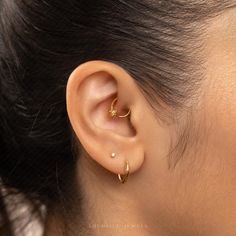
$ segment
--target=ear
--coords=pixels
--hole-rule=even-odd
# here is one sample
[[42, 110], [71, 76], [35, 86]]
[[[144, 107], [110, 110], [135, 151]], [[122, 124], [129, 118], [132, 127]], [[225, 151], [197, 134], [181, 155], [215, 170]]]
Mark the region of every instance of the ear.
[[[129, 162], [131, 173], [139, 169], [144, 161], [144, 147], [139, 130], [143, 124], [141, 115], [143, 106], [141, 98], [142, 94], [132, 77], [122, 68], [112, 63], [103, 61], [89, 61], [76, 68], [72, 73], [69, 78], [67, 86], [67, 94], [66, 98], [68, 115], [73, 129], [83, 147], [93, 160], [108, 170], [114, 173], [125, 174], [125, 161]], [[129, 116], [124, 118], [116, 117], [112, 117], [109, 112], [112, 102], [117, 96], [117, 101], [114, 107], [120, 115], [126, 114], [129, 108], [131, 112]], [[117, 155], [113, 158], [111, 156], [112, 152]]]

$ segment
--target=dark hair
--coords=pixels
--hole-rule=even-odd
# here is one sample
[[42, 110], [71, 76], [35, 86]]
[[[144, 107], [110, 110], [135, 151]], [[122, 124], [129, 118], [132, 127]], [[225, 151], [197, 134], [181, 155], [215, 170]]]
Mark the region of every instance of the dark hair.
[[66, 110], [65, 99], [65, 90], [68, 77], [75, 67], [84, 62], [91, 60], [103, 60], [115, 63], [126, 69], [135, 80], [152, 107], [160, 110], [160, 114], [164, 114], [162, 109], [166, 106], [173, 109], [177, 112], [195, 98], [203, 76], [201, 66], [203, 62], [200, 53], [204, 42], [203, 38], [209, 17], [215, 16], [223, 10], [236, 5], [232, 0], [222, 1], [193, 0], [189, 1], [173, 0], [158, 1], [146, 0], [142, 1], [108, 0], [79, 0], [62, 1], [48, 0], [17, 1], [11, 0], [0, 0], [0, 160], [0, 171], [2, 194], [0, 198], [0, 224], [4, 224], [5, 235], [14, 235], [4, 201], [12, 194], [20, 194], [32, 202], [33, 208], [32, 212], [39, 212], [40, 206], [44, 205], [48, 210], [59, 207], [64, 198], [72, 194], [67, 187], [68, 183], [72, 186], [76, 161], [79, 155], [74, 155], [73, 148], [74, 141]]

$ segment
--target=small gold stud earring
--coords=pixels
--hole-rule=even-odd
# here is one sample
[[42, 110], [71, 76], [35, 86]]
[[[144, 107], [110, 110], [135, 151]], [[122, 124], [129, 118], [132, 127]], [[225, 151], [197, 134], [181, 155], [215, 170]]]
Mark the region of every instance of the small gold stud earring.
[[116, 101], [117, 103], [118, 98], [116, 97], [112, 102], [111, 107], [109, 111], [110, 115], [111, 113], [112, 118], [117, 117], [123, 118], [129, 116], [131, 112], [130, 108], [129, 111], [124, 115], [120, 115], [116, 114], [119, 112], [115, 109], [114, 108]]
[[111, 157], [114, 158], [116, 157], [116, 154], [115, 153], [111, 153]]

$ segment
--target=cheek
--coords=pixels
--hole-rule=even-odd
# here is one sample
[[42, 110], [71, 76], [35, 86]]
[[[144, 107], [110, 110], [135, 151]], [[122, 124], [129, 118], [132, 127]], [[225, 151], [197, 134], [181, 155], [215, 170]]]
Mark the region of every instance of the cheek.
[[221, 158], [221, 165], [228, 169], [233, 171], [232, 174], [236, 174], [236, 79], [236, 73], [231, 73], [227, 78], [227, 76], [216, 79], [213, 86], [209, 89], [209, 94], [205, 102], [204, 109], [204, 113], [205, 120], [203, 121], [205, 124], [205, 130], [207, 130], [207, 139], [206, 141], [208, 152], [211, 153], [211, 159], [215, 156]]
[[[203, 106], [196, 114], [200, 123], [201, 131], [200, 129], [201, 139], [198, 146], [193, 148], [181, 159], [170, 180], [172, 188], [171, 191], [174, 201], [173, 208], [184, 222], [192, 221], [195, 226], [202, 229], [212, 224], [221, 226], [226, 220], [226, 225], [230, 223], [230, 219], [235, 219], [236, 215], [236, 125], [236, 97], [231, 95], [233, 87], [231, 85], [228, 90], [225, 89], [221, 91], [221, 96], [218, 91], [217, 97], [209, 96], [207, 100], [203, 102]], [[232, 93], [236, 94], [236, 90]]]
[[[235, 226], [236, 212], [236, 69], [236, 37], [232, 37], [232, 29], [236, 36], [234, 20], [230, 18], [226, 28], [225, 21], [217, 27], [213, 27], [209, 33], [210, 37], [206, 43], [208, 49], [205, 56], [207, 60], [206, 67], [206, 78], [203, 82], [203, 91], [199, 108], [194, 113], [196, 120], [199, 124], [199, 133], [201, 137], [197, 146], [192, 145], [189, 151], [182, 157], [174, 170], [165, 175], [163, 186], [169, 186], [165, 188], [159, 200], [166, 208], [170, 209], [169, 214], [166, 214], [166, 219], [173, 219], [165, 222], [177, 222], [182, 226], [188, 227], [190, 224], [194, 233], [188, 235], [196, 235], [197, 232], [202, 235], [216, 235], [211, 233], [218, 228], [222, 233], [222, 227]], [[184, 232], [191, 231], [190, 227]], [[233, 12], [233, 19], [235, 19], [235, 12]], [[208, 227], [210, 233], [206, 232]]]
[[206, 41], [206, 66], [205, 64], [206, 72], [206, 79], [203, 86], [204, 90], [203, 105], [205, 118], [206, 128], [209, 134], [209, 148], [214, 154], [223, 157], [222, 161], [229, 169], [231, 164], [233, 169], [235, 168], [236, 156], [236, 69], [236, 34], [235, 13], [235, 9], [220, 17], [215, 22], [209, 29], [208, 37]]
[[[232, 99], [228, 91], [220, 102], [215, 99], [208, 99], [202, 103], [205, 105], [195, 113], [197, 122], [200, 122], [199, 126], [200, 130], [199, 133], [201, 136], [198, 145], [190, 147], [184, 156], [182, 156], [174, 170], [170, 170], [165, 176], [163, 183], [165, 192], [159, 195], [160, 197], [159, 202], [170, 210], [165, 219], [173, 219], [166, 222], [179, 222], [179, 225], [186, 225], [185, 231], [191, 231], [191, 229], [200, 230], [204, 230], [212, 224], [215, 228], [217, 225], [221, 226], [224, 221], [231, 222], [227, 217], [235, 220], [236, 212], [236, 120], [236, 100]], [[172, 227], [178, 227], [177, 224]]]

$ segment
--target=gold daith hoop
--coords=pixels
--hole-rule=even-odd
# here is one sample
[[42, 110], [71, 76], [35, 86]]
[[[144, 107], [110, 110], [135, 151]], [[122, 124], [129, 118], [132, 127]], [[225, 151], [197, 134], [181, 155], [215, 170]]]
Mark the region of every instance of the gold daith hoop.
[[129, 174], [129, 163], [130, 162], [126, 161], [125, 168], [125, 172], [126, 172], [124, 176], [120, 176], [122, 175], [118, 174], [118, 177], [121, 183], [123, 183], [127, 182]]
[[118, 112], [114, 107], [118, 99], [119, 98], [115, 98], [112, 102], [111, 107], [109, 111], [109, 112], [114, 119], [114, 117], [118, 117], [122, 118], [126, 117], [130, 115], [131, 111], [129, 108], [129, 110], [126, 114], [122, 115], [119, 115], [117, 114]]

